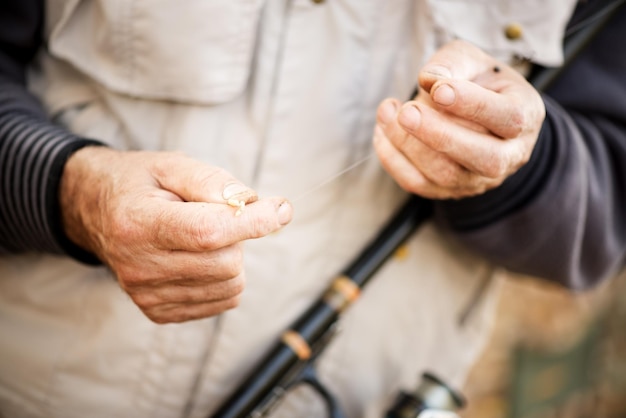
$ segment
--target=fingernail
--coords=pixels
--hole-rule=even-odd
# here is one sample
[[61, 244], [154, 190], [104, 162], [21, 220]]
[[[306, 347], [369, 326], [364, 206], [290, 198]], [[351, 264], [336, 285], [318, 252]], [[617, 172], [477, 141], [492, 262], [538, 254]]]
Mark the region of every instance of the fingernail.
[[293, 209], [290, 203], [286, 201], [279, 206], [279, 207], [277, 212], [280, 225], [284, 225], [288, 224], [291, 220], [293, 215]]
[[421, 122], [421, 113], [418, 108], [412, 105], [407, 105], [402, 108], [399, 115], [398, 120], [401, 125], [406, 128], [413, 130], [418, 128]]
[[232, 182], [234, 183], [229, 183], [225, 185], [222, 195], [225, 200], [233, 199], [239, 195], [245, 194], [249, 194], [250, 189], [240, 183]]
[[433, 94], [433, 100], [438, 104], [445, 106], [449, 106], [453, 104], [456, 99], [456, 95], [454, 89], [450, 85], [446, 84], [442, 84], [436, 88]]
[[425, 67], [424, 67], [422, 71], [438, 77], [446, 78], [450, 78], [451, 74], [450, 70], [446, 67], [439, 65], [429, 65]]
[[397, 104], [394, 100], [388, 99], [381, 104], [379, 115], [379, 119], [382, 124], [386, 125], [392, 122], [396, 116], [398, 108]]

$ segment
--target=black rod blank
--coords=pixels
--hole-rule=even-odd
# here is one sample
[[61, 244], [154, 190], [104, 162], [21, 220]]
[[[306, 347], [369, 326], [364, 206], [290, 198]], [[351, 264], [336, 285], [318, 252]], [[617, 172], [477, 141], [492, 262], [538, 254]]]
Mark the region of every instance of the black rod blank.
[[[230, 418], [261, 417], [272, 408], [290, 386], [297, 383], [305, 370], [331, 339], [333, 331], [343, 309], [332, 303], [332, 298], [327, 297], [335, 291], [332, 286], [305, 312], [292, 325], [289, 331], [298, 335], [311, 351], [310, 358], [304, 358], [298, 348], [287, 343], [284, 338], [275, 345], [259, 364], [246, 378], [241, 385], [222, 405], [212, 418]], [[431, 217], [433, 202], [412, 194], [404, 204], [371, 242], [343, 271], [340, 277], [347, 279], [358, 289], [363, 288], [379, 269], [412, 234], [423, 223]], [[599, 30], [617, 11], [626, 0], [616, 0], [609, 3], [591, 17], [583, 27], [566, 36], [564, 43], [564, 66], [552, 68], [542, 68], [531, 75], [530, 83], [539, 91], [547, 89], [560, 73], [587, 44]]]

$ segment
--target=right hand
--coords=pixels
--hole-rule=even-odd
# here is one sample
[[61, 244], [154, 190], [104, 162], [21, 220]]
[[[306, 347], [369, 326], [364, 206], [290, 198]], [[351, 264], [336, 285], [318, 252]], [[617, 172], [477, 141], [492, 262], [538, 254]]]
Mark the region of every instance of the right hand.
[[418, 75], [419, 93], [415, 99], [403, 104], [396, 99], [386, 99], [379, 105], [373, 144], [381, 163], [399, 185], [409, 192], [433, 199], [459, 199], [477, 195], [499, 186], [530, 159], [545, 118], [545, 107], [541, 96], [531, 84], [513, 68], [497, 60], [470, 43], [458, 39], [443, 46], [433, 54]]
[[[241, 241], [262, 237], [279, 229], [292, 219], [292, 207], [285, 199], [279, 197], [259, 199], [254, 191], [246, 187], [222, 169], [205, 165], [181, 154], [164, 152], [122, 152], [103, 147], [86, 147], [74, 153], [66, 163], [61, 181], [60, 200], [64, 228], [69, 238], [78, 245], [93, 253], [112, 270], [121, 286], [148, 318], [157, 323], [180, 322], [213, 316], [238, 305], [240, 295], [244, 288], [243, 260]], [[246, 202], [243, 212], [236, 216], [237, 208], [227, 205], [228, 198]]]

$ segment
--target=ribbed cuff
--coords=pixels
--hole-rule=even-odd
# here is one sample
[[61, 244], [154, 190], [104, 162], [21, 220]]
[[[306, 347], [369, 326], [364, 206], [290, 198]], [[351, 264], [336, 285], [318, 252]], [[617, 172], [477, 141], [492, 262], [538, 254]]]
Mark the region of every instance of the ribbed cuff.
[[46, 121], [42, 121], [36, 112], [10, 111], [6, 106], [0, 114], [0, 252], [29, 252], [64, 253], [82, 262], [90, 264], [100, 264], [99, 259], [69, 241], [63, 230], [58, 197], [60, 181], [64, 165], [71, 154], [84, 146], [104, 145], [97, 141], [80, 138]]
[[539, 193], [549, 174], [556, 152], [556, 144], [552, 137], [552, 129], [550, 119], [546, 116], [536, 144], [529, 161], [515, 173], [508, 178], [498, 187], [478, 196], [457, 200], [447, 200], [435, 202], [435, 215], [438, 220], [451, 229], [461, 232], [466, 232], [485, 227], [502, 219], [530, 203]]
[[50, 166], [48, 180], [46, 184], [46, 197], [45, 201], [46, 205], [45, 211], [48, 216], [48, 222], [51, 227], [51, 232], [55, 240], [66, 254], [78, 261], [86, 264], [95, 265], [101, 264], [101, 261], [93, 254], [85, 250], [71, 241], [65, 233], [62, 222], [62, 217], [60, 205], [59, 193], [61, 178], [65, 164], [72, 154], [78, 150], [87, 146], [103, 146], [103, 144], [97, 141], [78, 138], [61, 146]]

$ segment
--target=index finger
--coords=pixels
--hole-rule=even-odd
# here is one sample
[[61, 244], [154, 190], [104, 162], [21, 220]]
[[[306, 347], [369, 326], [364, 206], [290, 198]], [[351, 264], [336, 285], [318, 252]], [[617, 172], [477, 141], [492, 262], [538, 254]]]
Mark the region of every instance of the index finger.
[[510, 89], [502, 91], [493, 91], [470, 81], [462, 80], [446, 80], [448, 81], [437, 82], [433, 87], [431, 94], [434, 102], [447, 111], [463, 119], [474, 122], [502, 138], [514, 138], [521, 134], [527, 124], [523, 101], [515, 89]]
[[212, 202], [216, 203], [227, 202], [229, 198], [248, 203], [257, 200], [258, 196], [254, 190], [244, 185], [226, 171], [218, 167], [210, 166], [194, 159], [178, 153], [163, 153], [157, 163], [153, 165], [151, 172], [159, 186], [175, 194], [185, 201], [190, 202]]
[[211, 251], [249, 239], [259, 238], [269, 234], [279, 229], [290, 221], [292, 217], [292, 208], [290, 203], [283, 198], [274, 197], [261, 199], [247, 206], [239, 216], [234, 216], [237, 209], [226, 204], [195, 202], [164, 202], [157, 211], [152, 237], [155, 247], [164, 250], [179, 250], [196, 252]]
[[492, 69], [497, 62], [495, 58], [491, 57], [479, 48], [465, 41], [459, 40], [455, 40], [445, 45], [436, 51], [420, 71], [418, 77], [419, 84], [422, 89], [429, 92], [434, 84], [438, 81], [446, 79], [456, 79], [473, 80], [482, 74]]

